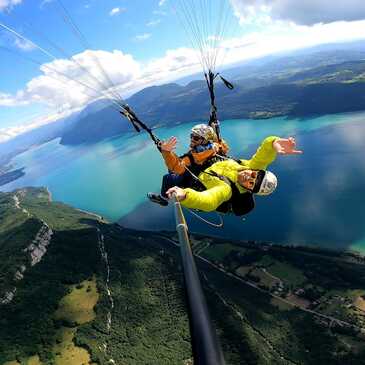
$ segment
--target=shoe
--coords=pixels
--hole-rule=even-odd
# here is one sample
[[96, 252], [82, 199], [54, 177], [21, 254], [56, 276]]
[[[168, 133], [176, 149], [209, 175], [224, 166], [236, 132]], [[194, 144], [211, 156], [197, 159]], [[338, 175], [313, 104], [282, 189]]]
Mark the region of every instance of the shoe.
[[168, 205], [168, 201], [160, 195], [155, 193], [150, 193], [152, 192], [148, 193], [147, 192], [147, 196], [149, 200], [162, 206], [166, 206]]

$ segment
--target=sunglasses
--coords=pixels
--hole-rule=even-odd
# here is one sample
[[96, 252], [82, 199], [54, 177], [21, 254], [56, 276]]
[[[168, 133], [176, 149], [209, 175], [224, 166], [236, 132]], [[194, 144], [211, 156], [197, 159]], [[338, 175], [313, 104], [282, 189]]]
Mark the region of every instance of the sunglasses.
[[250, 181], [248, 183], [249, 188], [252, 189], [253, 189], [256, 183], [257, 176], [257, 172], [256, 171], [252, 171], [250, 175]]
[[256, 179], [258, 175], [258, 171], [254, 171], [256, 170], [252, 171], [251, 172], [250, 177], [254, 179]]
[[199, 141], [203, 140], [203, 138], [195, 134], [191, 134], [190, 136], [191, 140], [195, 141]]

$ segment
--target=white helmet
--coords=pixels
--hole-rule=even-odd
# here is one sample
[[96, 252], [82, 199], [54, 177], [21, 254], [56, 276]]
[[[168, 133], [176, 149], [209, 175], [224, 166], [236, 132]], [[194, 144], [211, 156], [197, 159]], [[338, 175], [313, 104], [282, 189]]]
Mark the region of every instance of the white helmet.
[[269, 171], [265, 171], [262, 179], [261, 183], [257, 192], [256, 191], [257, 195], [269, 195], [274, 192], [277, 186], [277, 178], [273, 173]]
[[213, 141], [215, 138], [215, 134], [213, 128], [205, 124], [199, 124], [197, 125], [196, 125], [191, 129], [191, 133], [200, 137], [207, 141]]

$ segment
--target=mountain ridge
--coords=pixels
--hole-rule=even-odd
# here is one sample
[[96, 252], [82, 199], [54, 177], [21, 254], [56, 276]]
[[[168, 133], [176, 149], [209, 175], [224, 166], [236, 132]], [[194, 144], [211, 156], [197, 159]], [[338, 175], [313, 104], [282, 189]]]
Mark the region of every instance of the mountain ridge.
[[[262, 66], [251, 67], [251, 73], [247, 74], [240, 67], [241, 73], [230, 71], [236, 77], [230, 80], [235, 86], [234, 90], [228, 90], [221, 82], [217, 82], [215, 90], [219, 119], [261, 119], [279, 116], [300, 117], [365, 110], [365, 101], [362, 96], [365, 90], [365, 52], [359, 52], [360, 59], [350, 60], [343, 56], [329, 62], [324, 54], [316, 56], [323, 61], [317, 63], [310, 61], [306, 67], [306, 62], [298, 57], [279, 59]], [[193, 80], [184, 86], [174, 83], [146, 88], [131, 96], [127, 102], [142, 120], [151, 127], [169, 126], [191, 121], [206, 122], [209, 118], [210, 102], [205, 80]], [[127, 120], [121, 121], [118, 115], [109, 108], [105, 108], [99, 112], [81, 119], [76, 123], [76, 127], [72, 128], [61, 137], [61, 144], [93, 143], [109, 137], [114, 137], [128, 131], [133, 131]], [[102, 128], [99, 120], [104, 120], [107, 125]]]

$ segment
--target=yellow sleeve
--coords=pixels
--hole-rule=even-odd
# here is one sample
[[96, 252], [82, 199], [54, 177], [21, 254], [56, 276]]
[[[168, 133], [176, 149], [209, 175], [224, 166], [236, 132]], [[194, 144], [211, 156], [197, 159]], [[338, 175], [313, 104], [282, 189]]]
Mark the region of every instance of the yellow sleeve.
[[213, 211], [223, 203], [231, 198], [232, 192], [231, 188], [226, 182], [220, 181], [217, 185], [206, 190], [201, 192], [196, 191], [190, 188], [184, 189], [186, 193], [186, 198], [180, 203], [184, 206], [188, 208], [196, 209], [207, 212]]
[[270, 136], [265, 139], [252, 157], [248, 162], [249, 168], [256, 170], [265, 170], [276, 158], [277, 154], [273, 147], [273, 142], [280, 137], [274, 136]]

